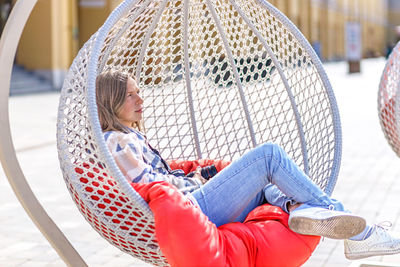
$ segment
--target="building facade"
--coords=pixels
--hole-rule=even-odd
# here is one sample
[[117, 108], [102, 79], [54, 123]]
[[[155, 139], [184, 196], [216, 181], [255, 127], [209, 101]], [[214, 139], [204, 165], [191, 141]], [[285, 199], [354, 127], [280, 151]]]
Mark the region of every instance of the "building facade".
[[[387, 43], [388, 11], [388, 0], [280, 0], [273, 0], [269, 1], [288, 16], [299, 28], [312, 45], [323, 60], [339, 60], [346, 59], [346, 26], [349, 22], [359, 24], [361, 33], [361, 39], [362, 57], [380, 56], [384, 55]], [[398, 2], [398, 0], [391, 0]]]
[[[346, 30], [349, 23], [358, 24], [360, 31], [361, 53], [362, 57], [374, 57], [384, 55], [388, 44], [396, 40], [395, 26], [400, 25], [400, 0], [271, 0], [269, 1], [290, 18], [310, 42], [322, 60], [346, 60]], [[65, 73], [79, 49], [102, 24], [113, 9], [119, 4], [122, 0], [39, 0], [27, 24], [20, 42], [17, 54], [16, 63], [53, 81], [53, 85], [57, 88], [61, 86]]]
[[388, 31], [387, 36], [388, 44], [393, 45], [400, 41], [400, 0], [389, 0], [388, 21], [388, 25], [387, 29]]

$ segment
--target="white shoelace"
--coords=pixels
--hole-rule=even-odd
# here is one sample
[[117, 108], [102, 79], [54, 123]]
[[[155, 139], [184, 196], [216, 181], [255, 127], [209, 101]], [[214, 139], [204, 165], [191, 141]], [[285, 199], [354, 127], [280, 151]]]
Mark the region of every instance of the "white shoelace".
[[387, 230], [388, 231], [392, 226], [392, 223], [389, 221], [384, 221], [374, 225], [365, 235], [362, 240], [366, 240], [364, 239], [371, 233], [372, 235], [372, 232], [375, 228], [378, 235], [388, 237], [392, 240], [392, 236], [388, 234]]

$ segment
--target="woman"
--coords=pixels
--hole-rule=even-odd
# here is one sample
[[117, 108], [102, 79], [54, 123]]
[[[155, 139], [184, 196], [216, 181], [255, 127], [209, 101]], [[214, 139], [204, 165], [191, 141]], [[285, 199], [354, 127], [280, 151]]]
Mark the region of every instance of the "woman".
[[342, 203], [331, 198], [309, 179], [278, 145], [267, 143], [253, 149], [246, 153], [208, 181], [201, 176], [201, 172], [198, 169], [193, 177], [187, 177], [180, 171], [173, 171], [156, 150], [151, 147], [142, 133], [143, 103], [138, 86], [135, 80], [126, 74], [118, 72], [106, 72], [98, 76], [96, 84], [99, 118], [106, 142], [117, 164], [128, 180], [133, 182], [147, 183], [155, 181], [166, 181], [176, 186], [196, 205], [207, 215], [210, 220], [218, 226], [235, 221], [243, 222], [250, 210], [266, 202], [272, 205], [278, 206], [290, 214], [289, 219], [289, 226], [293, 231], [307, 235], [318, 235], [335, 239], [345, 239], [345, 256], [350, 259], [358, 259], [371, 256], [392, 254], [400, 252], [400, 238], [395, 238], [379, 225], [369, 226], [362, 217], [345, 212]]

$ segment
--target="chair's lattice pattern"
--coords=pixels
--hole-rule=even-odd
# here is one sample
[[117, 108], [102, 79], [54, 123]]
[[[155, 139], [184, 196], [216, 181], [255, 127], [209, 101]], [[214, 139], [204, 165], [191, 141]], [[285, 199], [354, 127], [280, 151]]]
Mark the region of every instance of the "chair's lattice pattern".
[[388, 142], [396, 154], [400, 157], [400, 81], [400, 41], [395, 47], [388, 59], [380, 81], [378, 97], [378, 108], [380, 123], [385, 136]]
[[92, 100], [95, 93], [93, 82], [96, 77], [89, 71], [92, 63], [98, 72], [110, 69], [128, 72], [137, 78], [145, 99], [145, 122], [146, 134], [153, 146], [160, 149], [164, 157], [170, 159], [185, 159], [208, 158], [232, 160], [256, 145], [269, 141], [279, 143], [322, 189], [331, 194], [336, 181], [341, 158], [341, 133], [335, 98], [319, 61], [304, 38], [288, 20], [268, 3], [263, 1], [229, 0], [126, 0], [111, 15], [104, 25], [88, 42], [77, 56], [64, 83], [60, 104], [58, 124], [58, 141], [60, 161], [69, 190], [85, 217], [102, 236], [121, 249], [148, 262], [158, 265], [166, 265], [165, 260], [158, 249], [154, 234], [153, 219], [147, 212], [147, 207], [123, 187], [124, 179], [117, 169], [102, 140], [97, 118], [89, 113], [97, 110]]

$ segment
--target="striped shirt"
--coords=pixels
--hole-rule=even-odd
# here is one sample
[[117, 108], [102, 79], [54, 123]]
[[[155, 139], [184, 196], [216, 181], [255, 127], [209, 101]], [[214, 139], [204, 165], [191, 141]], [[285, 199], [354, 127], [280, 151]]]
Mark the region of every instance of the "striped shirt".
[[151, 147], [144, 136], [139, 132], [133, 129], [132, 128], [130, 133], [126, 133], [115, 131], [104, 132], [104, 137], [107, 145], [117, 165], [128, 180], [135, 183], [148, 183], [156, 181], [166, 181], [175, 186], [184, 193], [189, 193], [200, 187], [202, 183], [199, 179], [186, 177], [182, 170], [178, 170], [172, 171], [168, 164], [164, 161], [158, 152]]

